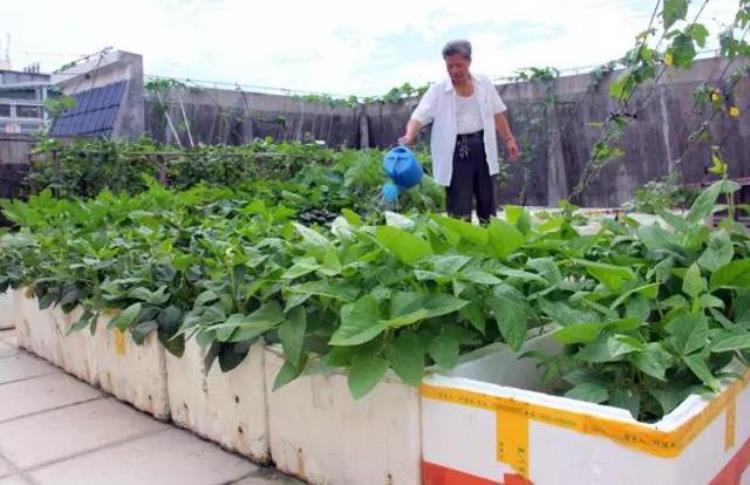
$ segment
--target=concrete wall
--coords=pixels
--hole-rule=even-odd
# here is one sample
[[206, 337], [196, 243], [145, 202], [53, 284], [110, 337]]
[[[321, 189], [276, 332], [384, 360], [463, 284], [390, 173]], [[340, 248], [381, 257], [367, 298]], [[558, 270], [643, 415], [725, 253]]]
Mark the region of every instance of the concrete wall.
[[187, 87], [172, 89], [162, 95], [161, 103], [154, 93], [147, 93], [146, 104], [146, 130], [156, 141], [175, 142], [165, 113], [168, 113], [183, 146], [189, 146], [188, 125], [194, 143], [219, 144], [238, 144], [250, 142], [255, 138], [272, 137], [276, 140], [303, 140], [308, 137], [326, 141], [331, 146], [341, 146], [360, 147], [359, 120], [362, 108], [334, 107], [304, 101], [286, 96], [249, 93], [236, 90], [200, 89]]

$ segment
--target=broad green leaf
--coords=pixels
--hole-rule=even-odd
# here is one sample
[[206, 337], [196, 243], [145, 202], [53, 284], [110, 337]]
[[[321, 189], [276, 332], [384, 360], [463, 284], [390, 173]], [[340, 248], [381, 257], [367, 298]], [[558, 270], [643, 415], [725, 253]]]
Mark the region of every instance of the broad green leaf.
[[423, 320], [453, 313], [458, 311], [469, 303], [465, 300], [460, 299], [450, 295], [435, 293], [426, 294], [401, 292], [393, 295], [391, 305], [391, 316], [386, 323], [391, 327], [396, 328], [416, 323]]
[[318, 232], [300, 223], [293, 223], [294, 228], [300, 233], [306, 246], [312, 249], [323, 250], [331, 246], [331, 242]]
[[615, 309], [625, 302], [630, 296], [636, 293], [640, 294], [647, 298], [652, 300], [656, 298], [658, 294], [659, 286], [661, 286], [657, 283], [652, 283], [635, 288], [624, 293], [615, 300], [610, 306], [611, 309]]
[[320, 268], [320, 264], [312, 257], [306, 257], [300, 259], [282, 275], [282, 278], [287, 279], [294, 279], [313, 272]]
[[682, 290], [686, 294], [694, 299], [695, 299], [706, 290], [706, 284], [705, 280], [701, 275], [700, 267], [694, 263], [688, 270], [683, 278]]
[[486, 327], [486, 316], [484, 312], [484, 309], [480, 303], [476, 302], [471, 302], [459, 310], [460, 316], [471, 323], [471, 325], [483, 334], [485, 333]]
[[124, 331], [135, 322], [142, 309], [142, 303], [139, 302], [131, 305], [112, 319], [108, 324], [108, 328], [115, 328], [121, 331]]
[[630, 356], [630, 361], [642, 372], [661, 381], [666, 381], [666, 371], [672, 364], [673, 360], [670, 354], [664, 348], [661, 343], [653, 342], [646, 345], [643, 350]]
[[345, 302], [351, 302], [356, 299], [360, 292], [359, 287], [345, 283], [337, 283], [331, 284], [327, 281], [323, 280], [313, 281], [290, 287], [287, 289], [293, 293], [322, 296]]
[[288, 384], [301, 375], [304, 370], [306, 363], [306, 356], [303, 356], [303, 362], [297, 367], [292, 362], [287, 359], [282, 366], [276, 376], [273, 386], [273, 392]]
[[685, 19], [688, 9], [689, 0], [665, 0], [662, 15], [663, 22], [665, 31], [670, 29], [677, 21]]
[[275, 300], [264, 304], [252, 313], [248, 315], [238, 314], [234, 314], [229, 317], [226, 322], [208, 327], [209, 330], [215, 331], [222, 336], [222, 340], [229, 342], [237, 342], [254, 339], [275, 327], [279, 324], [284, 321], [284, 315], [279, 305]]
[[348, 387], [353, 397], [357, 400], [368, 394], [380, 381], [385, 374], [388, 368], [388, 362], [380, 356], [357, 354], [353, 357], [348, 374]]
[[635, 274], [630, 268], [585, 260], [575, 259], [574, 262], [584, 267], [591, 276], [595, 278], [603, 284], [609, 289], [613, 291], [619, 291], [626, 283], [637, 280]]
[[411, 332], [403, 332], [397, 337], [388, 343], [386, 350], [386, 355], [391, 366], [396, 374], [405, 382], [415, 387], [419, 387], [424, 376], [425, 360], [424, 356], [425, 352], [417, 335]]
[[502, 283], [502, 280], [484, 271], [477, 269], [469, 269], [461, 272], [458, 277], [463, 280], [482, 285], [493, 286]]
[[213, 290], [207, 290], [199, 294], [194, 303], [193, 308], [197, 308], [201, 306], [205, 306], [207, 304], [215, 301], [219, 299], [219, 297]]
[[459, 271], [471, 261], [471, 257], [460, 255], [436, 255], [429, 258], [430, 263], [432, 263], [435, 272], [450, 276], [454, 276], [459, 273]]
[[714, 391], [718, 391], [720, 387], [718, 380], [712, 374], [706, 362], [706, 359], [700, 355], [691, 355], [682, 359], [690, 369], [700, 380]]
[[539, 301], [539, 307], [547, 316], [557, 323], [563, 326], [571, 325], [586, 322], [596, 322], [599, 320], [598, 315], [592, 312], [574, 308], [563, 302], [552, 302], [542, 298]]
[[661, 407], [664, 415], [669, 414], [678, 406], [691, 394], [692, 389], [682, 387], [674, 386], [661, 389], [657, 388], [649, 390], [649, 393], [657, 400]]
[[531, 230], [531, 217], [524, 207], [510, 205], [506, 205], [504, 209], [506, 220], [509, 224], [516, 226], [521, 233], [526, 234]]
[[703, 268], [712, 273], [728, 264], [732, 261], [734, 254], [734, 250], [732, 242], [728, 233], [722, 230], [712, 232], [709, 238], [708, 246], [698, 260], [698, 264]]
[[630, 297], [625, 306], [625, 316], [628, 318], [633, 318], [642, 322], [647, 320], [651, 312], [651, 305], [648, 299], [638, 292]]
[[347, 222], [353, 226], [361, 226], [363, 222], [361, 217], [357, 214], [348, 208], [344, 208], [341, 212], [342, 216], [347, 220]]
[[639, 238], [648, 249], [653, 252], [664, 251], [675, 256], [681, 260], [685, 258], [686, 252], [679, 238], [675, 235], [656, 225], [644, 226], [639, 227], [637, 231]]
[[366, 295], [352, 304], [344, 305], [341, 310], [341, 325], [331, 338], [330, 345], [337, 346], [355, 346], [368, 342], [378, 336], [388, 327], [388, 323], [380, 319], [380, 309], [377, 301], [370, 295]]
[[524, 342], [527, 329], [527, 321], [529, 317], [529, 309], [527, 304], [523, 295], [513, 288], [507, 285], [498, 285], [491, 296], [487, 296], [486, 303], [490, 308], [495, 317], [498, 328], [504, 340], [514, 351], [518, 351]]
[[739, 186], [735, 181], [723, 180], [715, 183], [701, 193], [696, 199], [686, 217], [687, 221], [694, 224], [700, 223], [710, 215], [712, 214], [718, 197], [723, 193], [731, 193], [739, 190]]
[[567, 326], [560, 329], [554, 332], [554, 336], [557, 341], [563, 344], [577, 344], [586, 343], [586, 344], [594, 342], [604, 328], [603, 324], [592, 322], [590, 323], [580, 323]]
[[642, 351], [645, 347], [645, 344], [632, 337], [624, 335], [616, 335], [608, 338], [607, 341], [607, 349], [612, 358], [618, 358], [621, 356], [630, 354], [634, 352]]
[[538, 259], [531, 259], [527, 262], [527, 266], [535, 270], [551, 284], [555, 284], [560, 283], [563, 279], [562, 273], [552, 258], [540, 258]]
[[704, 48], [706, 44], [706, 40], [709, 36], [709, 32], [707, 28], [702, 24], [698, 23], [693, 23], [687, 27], [685, 31], [687, 35], [688, 35], [694, 39], [696, 43], [700, 48]]
[[538, 275], [538, 274], [506, 267], [496, 269], [495, 273], [510, 278], [515, 278], [519, 279], [523, 281], [537, 283], [545, 286], [549, 284], [546, 279]]
[[713, 343], [710, 350], [714, 353], [729, 352], [739, 350], [746, 350], [750, 349], [750, 334], [746, 333], [747, 334], [729, 336], [721, 339]]
[[704, 314], [685, 314], [674, 319], [667, 324], [667, 329], [674, 338], [676, 348], [682, 355], [688, 355], [707, 346], [708, 332], [708, 322]]
[[608, 405], [624, 409], [630, 412], [631, 416], [636, 419], [638, 419], [640, 410], [641, 394], [638, 390], [627, 388], [614, 388], [609, 396]]
[[407, 231], [395, 227], [385, 226], [379, 226], [376, 231], [376, 238], [385, 248], [406, 264], [411, 265], [420, 259], [433, 253], [431, 245], [423, 239]]
[[452, 369], [458, 364], [460, 352], [460, 341], [453, 336], [446, 334], [441, 334], [434, 338], [429, 347], [429, 354], [437, 365], [445, 369]]
[[433, 215], [432, 219], [442, 226], [456, 234], [460, 235], [461, 239], [468, 241], [481, 246], [485, 246], [489, 241], [489, 237], [487, 229], [473, 224], [469, 222], [449, 217], [437, 215]]
[[724, 301], [710, 294], [703, 294], [699, 299], [699, 303], [702, 309], [712, 308], [716, 308], [723, 309], [725, 306]]
[[614, 362], [622, 359], [622, 355], [613, 355], [611, 349], [606, 340], [598, 340], [590, 344], [585, 345], [575, 356], [575, 359], [584, 362], [595, 364], [599, 363]]
[[497, 219], [493, 219], [490, 223], [487, 229], [489, 237], [489, 244], [496, 257], [501, 259], [505, 259], [525, 244], [525, 237], [517, 228], [512, 225]]
[[91, 325], [94, 319], [98, 317], [98, 314], [96, 314], [87, 308], [77, 322], [73, 324], [66, 329], [65, 335], [67, 336], [74, 332], [81, 330]]
[[577, 385], [565, 393], [565, 397], [585, 401], [596, 403], [603, 403], [609, 399], [609, 391], [604, 387], [595, 383], [589, 382], [585, 382]]
[[286, 358], [296, 365], [300, 365], [301, 361], [304, 339], [307, 326], [307, 315], [304, 308], [299, 306], [292, 309], [287, 315], [285, 321], [278, 327], [278, 332]]
[[710, 282], [710, 286], [712, 290], [719, 288], [750, 288], [750, 258], [733, 261], [721, 267], [712, 274]]

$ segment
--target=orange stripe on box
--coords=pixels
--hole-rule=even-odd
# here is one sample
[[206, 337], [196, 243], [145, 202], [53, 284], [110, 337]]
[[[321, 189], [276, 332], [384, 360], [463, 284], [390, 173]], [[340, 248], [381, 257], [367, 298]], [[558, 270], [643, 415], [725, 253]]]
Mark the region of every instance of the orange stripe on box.
[[534, 485], [530, 481], [518, 475], [512, 474], [504, 474], [504, 482], [490, 480], [429, 462], [422, 461], [422, 484], [425, 485]]
[[747, 470], [750, 465], [750, 440], [748, 440], [716, 477], [711, 481], [709, 485], [739, 485], [743, 473]]
[[750, 381], [750, 371], [741, 380], [736, 381], [710, 402], [704, 410], [673, 431], [667, 432], [657, 430], [644, 424], [624, 422], [548, 406], [527, 403], [517, 399], [490, 395], [461, 389], [423, 384], [421, 388], [421, 397], [433, 400], [509, 414], [517, 414], [527, 419], [571, 430], [579, 433], [603, 437], [628, 447], [655, 456], [670, 458], [678, 456], [717, 416], [723, 412]]

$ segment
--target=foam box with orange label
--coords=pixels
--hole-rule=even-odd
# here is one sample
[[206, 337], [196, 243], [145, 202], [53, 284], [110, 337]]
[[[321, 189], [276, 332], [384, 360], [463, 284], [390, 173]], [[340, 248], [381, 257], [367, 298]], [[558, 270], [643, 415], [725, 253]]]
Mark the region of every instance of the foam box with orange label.
[[[422, 482], [426, 485], [522, 485], [593, 484], [622, 485], [635, 483], [732, 485], [750, 482], [750, 471], [746, 471], [750, 462], [750, 391], [747, 378], [727, 383], [720, 394], [712, 398], [691, 396], [656, 424], [639, 423], [625, 410], [546, 394], [538, 390], [539, 381], [534, 360], [520, 360], [504, 346], [494, 346], [475, 359], [461, 365], [449, 376], [434, 375], [427, 378], [422, 388], [422, 438], [423, 449]], [[552, 338], [545, 336], [531, 341], [531, 348], [555, 347]]]

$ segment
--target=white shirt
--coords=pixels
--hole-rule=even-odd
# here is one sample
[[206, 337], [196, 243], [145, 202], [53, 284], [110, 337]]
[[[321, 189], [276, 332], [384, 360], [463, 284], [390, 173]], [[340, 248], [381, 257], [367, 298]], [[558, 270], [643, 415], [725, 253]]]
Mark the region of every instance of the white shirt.
[[456, 108], [457, 130], [457, 134], [468, 134], [477, 132], [483, 129], [483, 122], [480, 107], [475, 94], [467, 97], [456, 95]]
[[[424, 126], [433, 122], [431, 137], [431, 154], [435, 181], [439, 184], [449, 187], [452, 176], [453, 155], [458, 131], [457, 108], [457, 95], [449, 78], [431, 86], [420, 101], [411, 117]], [[478, 102], [484, 136], [484, 142], [490, 174], [494, 175], [499, 172], [497, 138], [494, 118], [495, 114], [503, 112], [507, 109], [490, 79], [485, 77], [473, 76], [474, 88], [474, 96]]]

